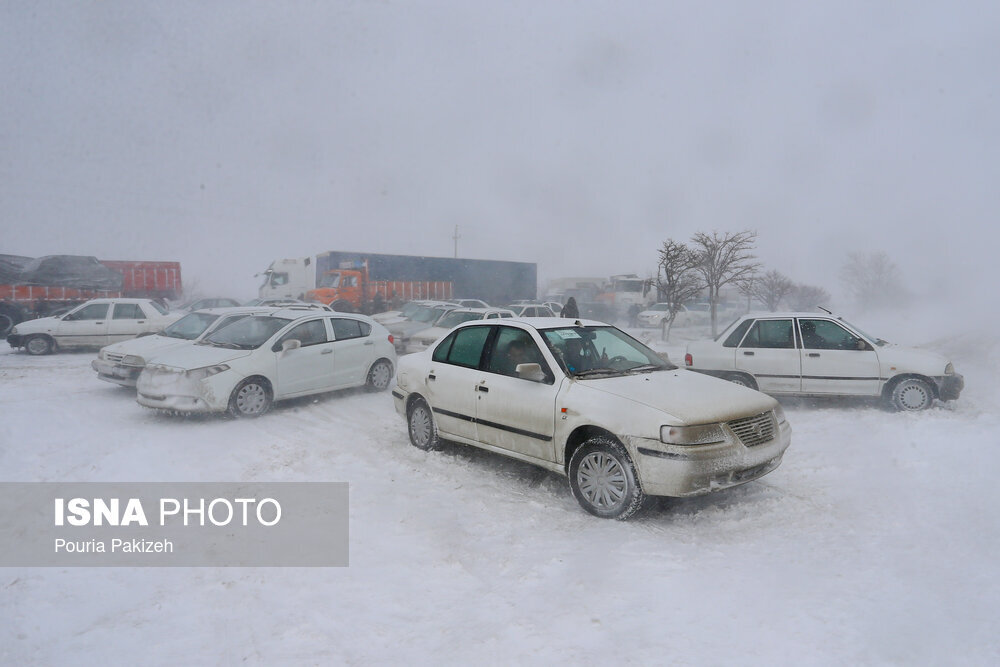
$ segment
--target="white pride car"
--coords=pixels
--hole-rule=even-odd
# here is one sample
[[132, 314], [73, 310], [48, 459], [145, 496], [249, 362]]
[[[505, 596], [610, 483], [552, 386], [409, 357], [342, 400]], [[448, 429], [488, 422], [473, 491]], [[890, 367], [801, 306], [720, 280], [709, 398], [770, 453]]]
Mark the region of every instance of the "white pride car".
[[945, 401], [958, 399], [965, 382], [947, 358], [931, 352], [892, 344], [871, 335], [833, 315], [798, 312], [785, 313], [749, 314], [735, 321], [714, 340], [688, 343], [685, 365], [692, 370], [722, 378], [771, 394], [817, 396], [834, 395], [882, 397], [900, 411], [915, 411], [929, 408], [935, 399]]
[[88, 301], [60, 316], [41, 318], [20, 323], [13, 328], [7, 338], [9, 344], [14, 348], [23, 347], [32, 355], [43, 355], [57, 352], [62, 349], [101, 347], [141, 335], [158, 331], [180, 317], [149, 299], [103, 298]]
[[363, 315], [295, 309], [279, 309], [269, 314], [247, 316], [211, 334], [198, 343], [166, 352], [145, 366], [137, 381], [137, 402], [143, 406], [181, 412], [228, 412], [237, 417], [254, 417], [264, 414], [276, 400], [365, 385], [374, 392], [389, 388], [396, 359], [392, 338], [385, 328]]
[[686, 496], [703, 494], [754, 480], [777, 468], [789, 443], [791, 430], [778, 403], [762, 393], [702, 375], [681, 370], [617, 328], [597, 321], [551, 318], [476, 320], [461, 324], [430, 349], [401, 358], [392, 394], [397, 412], [406, 419], [411, 443], [420, 449], [434, 449], [446, 438], [526, 461], [567, 476], [573, 494], [585, 510], [599, 517], [626, 519], [639, 508], [645, 495]]
[[139, 376], [148, 361], [170, 350], [191, 344], [244, 317], [269, 313], [278, 309], [273, 307], [257, 306], [253, 307], [235, 307], [204, 309], [191, 312], [168, 326], [159, 333], [113, 344], [101, 349], [97, 358], [90, 363], [99, 379], [123, 386], [135, 387]]

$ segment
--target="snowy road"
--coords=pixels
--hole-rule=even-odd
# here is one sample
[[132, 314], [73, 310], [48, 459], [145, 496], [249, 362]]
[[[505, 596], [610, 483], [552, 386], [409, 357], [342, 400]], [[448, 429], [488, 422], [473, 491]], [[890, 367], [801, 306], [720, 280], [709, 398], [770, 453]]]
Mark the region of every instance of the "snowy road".
[[967, 391], [959, 402], [920, 414], [895, 414], [863, 402], [783, 400], [794, 432], [783, 466], [758, 482], [700, 499], [660, 502], [627, 523], [597, 520], [580, 510], [561, 477], [456, 444], [428, 454], [411, 447], [388, 394], [346, 392], [284, 404], [257, 421], [168, 417], [138, 407], [133, 392], [97, 381], [89, 367], [93, 352], [36, 358], [0, 349], [0, 473], [2, 481], [345, 481], [351, 484], [351, 566], [339, 569], [217, 568], [186, 569], [12, 568], [0, 570], [0, 664], [93, 664], [102, 656], [111, 663], [197, 664], [388, 663], [504, 664], [530, 662], [719, 664], [734, 663], [997, 664], [1000, 659], [1000, 522], [997, 518], [1000, 423], [997, 347], [974, 339], [960, 346], [955, 365], [966, 375]]

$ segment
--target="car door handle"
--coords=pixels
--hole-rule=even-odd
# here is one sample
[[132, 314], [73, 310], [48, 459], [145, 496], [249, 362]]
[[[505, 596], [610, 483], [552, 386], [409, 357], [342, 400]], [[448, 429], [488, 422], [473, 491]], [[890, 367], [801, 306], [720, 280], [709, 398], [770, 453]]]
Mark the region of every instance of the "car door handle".
[[483, 385], [477, 385], [476, 390], [485, 393], [489, 393], [489, 388]]
[[436, 380], [436, 376], [433, 374], [429, 374], [426, 378], [430, 381]]
[[136, 322], [139, 324], [145, 324], [145, 321], [144, 320], [140, 320]]
[[368, 339], [370, 340], [365, 341], [364, 345], [372, 345], [374, 344], [372, 340]]
[[323, 355], [327, 354], [331, 354], [333, 350], [330, 348], [326, 348], [320, 353]]
[[742, 353], [746, 356], [754, 356], [755, 353], [752, 351], [745, 351]]
[[818, 357], [822, 356], [818, 353], [808, 353], [808, 355], [806, 356], [813, 357]]
[[98, 321], [94, 323], [96, 324], [94, 325], [100, 325], [105, 323], [102, 321]]

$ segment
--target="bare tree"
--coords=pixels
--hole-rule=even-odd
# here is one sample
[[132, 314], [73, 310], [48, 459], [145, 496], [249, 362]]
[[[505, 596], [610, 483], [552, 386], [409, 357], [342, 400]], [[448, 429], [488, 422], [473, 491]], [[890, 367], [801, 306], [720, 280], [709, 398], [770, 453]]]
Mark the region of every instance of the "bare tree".
[[760, 264], [754, 261], [755, 257], [752, 253], [757, 233], [751, 229], [734, 233], [726, 232], [720, 237], [719, 233], [714, 231], [711, 235], [699, 232], [692, 237], [693, 248], [699, 259], [697, 268], [709, 293], [712, 333], [713, 337], [717, 332], [717, 305], [721, 288], [730, 284], [739, 284], [748, 280], [755, 274]]
[[796, 311], [811, 311], [818, 307], [830, 303], [830, 295], [825, 289], [821, 287], [799, 284], [795, 288], [789, 297], [791, 308]]
[[775, 270], [770, 270], [752, 282], [749, 288], [750, 294], [763, 302], [770, 312], [776, 311], [781, 302], [795, 289], [795, 284], [791, 279]]
[[898, 269], [885, 252], [850, 252], [840, 274], [841, 280], [845, 287], [852, 295], [862, 310], [896, 304], [907, 297], [906, 291], [901, 282]]
[[664, 319], [661, 330], [663, 339], [668, 341], [670, 331], [677, 314], [686, 302], [698, 295], [704, 286], [696, 269], [698, 261], [698, 255], [684, 244], [668, 238], [663, 244], [659, 252], [658, 272], [656, 280], [658, 297], [669, 304], [668, 314]]

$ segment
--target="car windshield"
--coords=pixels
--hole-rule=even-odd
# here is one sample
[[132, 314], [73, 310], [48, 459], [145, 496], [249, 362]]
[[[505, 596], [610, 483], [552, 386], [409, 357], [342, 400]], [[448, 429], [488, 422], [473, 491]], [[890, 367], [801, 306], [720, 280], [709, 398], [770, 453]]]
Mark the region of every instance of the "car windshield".
[[432, 323], [446, 310], [441, 307], [430, 307], [422, 306], [417, 312], [412, 315], [411, 320], [424, 323]]
[[459, 312], [453, 311], [445, 314], [437, 323], [436, 326], [449, 329], [462, 323], [468, 321], [480, 319], [484, 317], [484, 313], [472, 312]]
[[890, 342], [872, 335], [842, 318], [837, 318], [841, 321], [872, 342], [881, 347], [889, 343]]
[[169, 314], [169, 310], [157, 302], [155, 301], [150, 301], [150, 303], [160, 314], [165, 315]]
[[340, 281], [341, 273], [329, 273], [321, 276], [318, 286], [322, 288], [335, 288], [340, 286]]
[[669, 311], [671, 305], [662, 303], [659, 303], [652, 306], [649, 310], [656, 311]]
[[678, 368], [665, 360], [652, 350], [620, 330], [612, 326], [592, 327], [575, 326], [544, 330], [541, 332], [549, 348], [567, 374], [578, 378], [599, 377], [665, 370]]
[[204, 332], [219, 316], [207, 313], [199, 313], [195, 312], [184, 316], [164, 329], [159, 335], [186, 340], [194, 340]]
[[402, 306], [399, 314], [403, 317], [409, 318], [419, 310], [422, 306], [421, 304], [414, 302], [410, 302]]
[[262, 316], [254, 316], [245, 318], [222, 328], [205, 338], [203, 343], [215, 346], [237, 349], [254, 349], [262, 345], [292, 320], [285, 318]]

